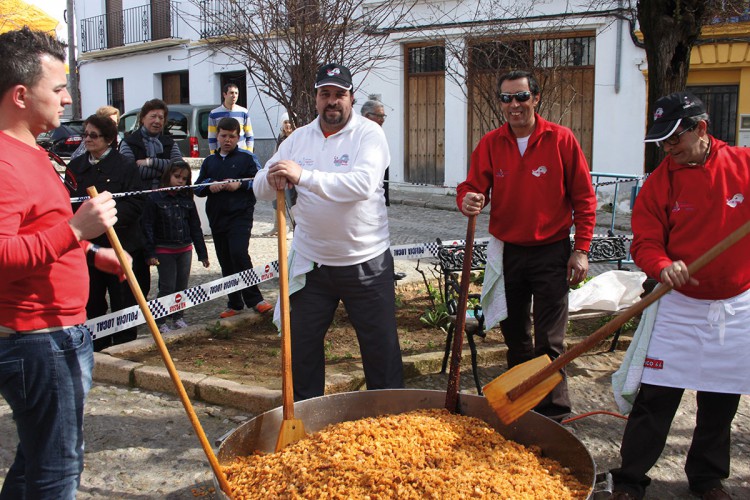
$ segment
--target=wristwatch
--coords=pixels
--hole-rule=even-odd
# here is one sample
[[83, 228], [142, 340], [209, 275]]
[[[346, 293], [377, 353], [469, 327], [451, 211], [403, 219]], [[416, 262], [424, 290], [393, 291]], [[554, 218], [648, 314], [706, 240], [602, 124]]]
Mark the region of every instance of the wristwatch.
[[91, 267], [95, 267], [95, 256], [99, 251], [101, 247], [95, 244], [91, 244], [87, 250], [86, 256], [87, 264]]

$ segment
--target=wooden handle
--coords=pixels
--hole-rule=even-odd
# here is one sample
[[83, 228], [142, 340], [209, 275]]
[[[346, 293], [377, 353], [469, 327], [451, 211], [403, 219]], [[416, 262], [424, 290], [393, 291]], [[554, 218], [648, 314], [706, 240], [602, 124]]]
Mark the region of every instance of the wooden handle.
[[[114, 229], [111, 227], [105, 232], [115, 252], [125, 274], [131, 290], [137, 301], [141, 311], [148, 325], [158, 349], [194, 430], [209, 461], [211, 467], [220, 484], [221, 488], [228, 497], [232, 498], [231, 489], [205, 434], [187, 394], [153, 317], [124, 250]], [[92, 186], [86, 189], [91, 198], [98, 196], [98, 190]]]
[[285, 216], [285, 191], [277, 191], [277, 208], [276, 212], [278, 235], [279, 295], [281, 319], [282, 376], [283, 420], [290, 420], [294, 418], [293, 379], [292, 375], [291, 356], [290, 312], [289, 299], [286, 223]]
[[[544, 368], [515, 387], [506, 394], [512, 402], [532, 388], [543, 381], [555, 372], [560, 370], [574, 359], [592, 348], [650, 305], [670, 291], [673, 288], [662, 283], [643, 299], [628, 308], [600, 328], [582, 342], [565, 352]], [[746, 236], [750, 231], [750, 220], [688, 265], [689, 276], [693, 275], [724, 251]]]
[[462, 353], [463, 335], [465, 328], [467, 305], [469, 292], [476, 221], [476, 215], [468, 216], [468, 222], [461, 277], [460, 290], [457, 307], [457, 313], [452, 350], [448, 384], [445, 407], [449, 411], [453, 413], [458, 412], [458, 394], [460, 382], [460, 366]]

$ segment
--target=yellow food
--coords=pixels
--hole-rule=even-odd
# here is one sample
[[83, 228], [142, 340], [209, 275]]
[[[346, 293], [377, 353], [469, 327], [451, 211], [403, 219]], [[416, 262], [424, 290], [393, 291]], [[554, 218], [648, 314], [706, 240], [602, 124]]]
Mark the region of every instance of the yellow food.
[[541, 457], [539, 449], [524, 446], [506, 439], [480, 419], [452, 414], [444, 410], [432, 409], [334, 424], [276, 453], [239, 457], [223, 468], [236, 500], [273, 498], [292, 499], [460, 499], [464, 498], [523, 499], [569, 499], [586, 498], [590, 489], [576, 480], [569, 471], [553, 460]]

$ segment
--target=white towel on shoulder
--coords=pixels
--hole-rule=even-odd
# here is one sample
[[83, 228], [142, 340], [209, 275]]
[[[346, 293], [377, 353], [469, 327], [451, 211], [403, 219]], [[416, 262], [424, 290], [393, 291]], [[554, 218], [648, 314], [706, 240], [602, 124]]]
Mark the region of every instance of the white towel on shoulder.
[[485, 329], [490, 329], [494, 327], [508, 316], [505, 292], [503, 265], [503, 258], [504, 242], [490, 236], [490, 240], [487, 249], [487, 255], [484, 279], [480, 301], [485, 319]]

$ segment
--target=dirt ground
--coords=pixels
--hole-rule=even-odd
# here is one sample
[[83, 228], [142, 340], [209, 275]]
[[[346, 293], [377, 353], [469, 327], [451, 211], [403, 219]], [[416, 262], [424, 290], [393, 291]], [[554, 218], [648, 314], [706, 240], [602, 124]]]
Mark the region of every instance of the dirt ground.
[[[205, 337], [180, 340], [170, 344], [169, 351], [178, 370], [194, 371], [248, 384], [274, 389], [281, 389], [280, 336], [269, 315], [258, 322], [247, 322], [235, 328], [230, 329], [217, 323], [207, 325]], [[446, 333], [437, 326], [425, 324], [420, 318], [433, 306], [424, 284], [414, 283], [397, 288], [397, 323], [403, 356], [441, 351], [445, 346]], [[327, 366], [359, 360], [360, 354], [355, 332], [342, 305], [340, 305], [324, 342]], [[127, 359], [153, 366], [163, 366], [163, 361], [156, 351], [128, 355]], [[476, 340], [481, 347], [496, 347], [502, 345], [502, 336], [498, 328], [488, 332], [486, 338]]]

